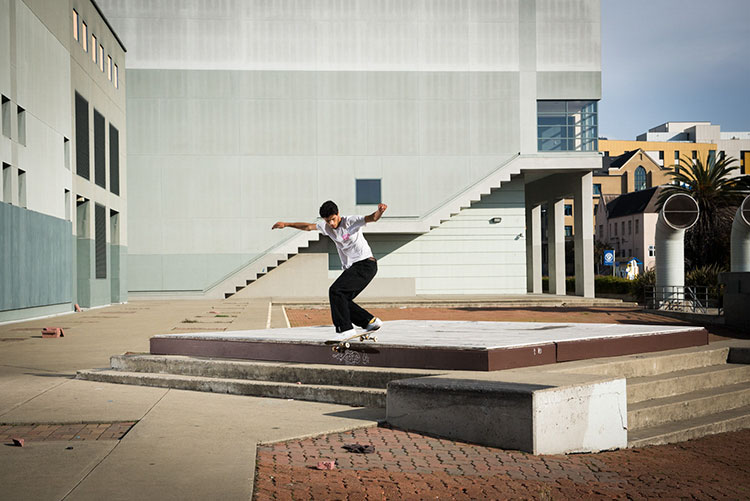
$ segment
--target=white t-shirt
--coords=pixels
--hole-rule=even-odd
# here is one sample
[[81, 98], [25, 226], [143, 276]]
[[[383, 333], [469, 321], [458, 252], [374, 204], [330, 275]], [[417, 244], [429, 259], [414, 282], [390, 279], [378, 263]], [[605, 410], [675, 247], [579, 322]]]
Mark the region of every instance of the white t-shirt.
[[347, 269], [355, 263], [373, 256], [371, 249], [364, 237], [361, 230], [366, 223], [365, 216], [359, 215], [353, 216], [342, 216], [340, 223], [337, 228], [333, 229], [324, 221], [320, 221], [316, 223], [318, 230], [329, 237], [334, 241], [344, 269]]

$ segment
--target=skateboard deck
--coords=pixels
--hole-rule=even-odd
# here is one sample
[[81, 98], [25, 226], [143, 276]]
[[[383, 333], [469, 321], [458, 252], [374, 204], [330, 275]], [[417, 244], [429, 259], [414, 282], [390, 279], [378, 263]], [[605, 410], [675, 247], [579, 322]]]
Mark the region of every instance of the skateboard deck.
[[325, 345], [332, 345], [332, 351], [338, 352], [342, 351], [351, 347], [351, 342], [356, 339], [357, 339], [361, 342], [368, 340], [375, 342], [377, 342], [377, 338], [374, 334], [374, 330], [370, 332], [365, 332], [357, 334], [341, 340], [329, 340], [325, 341]]

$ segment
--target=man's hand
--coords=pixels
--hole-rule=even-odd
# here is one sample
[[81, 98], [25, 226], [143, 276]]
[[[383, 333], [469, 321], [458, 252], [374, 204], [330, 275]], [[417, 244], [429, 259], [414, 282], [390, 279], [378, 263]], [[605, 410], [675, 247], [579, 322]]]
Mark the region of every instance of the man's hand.
[[386, 210], [388, 205], [380, 203], [379, 205], [378, 203], [378, 209], [372, 214], [365, 217], [365, 222], [368, 223], [378, 221]]
[[272, 227], [272, 229], [282, 229], [286, 227], [286, 223], [282, 222], [276, 222]]
[[313, 231], [317, 229], [316, 223], [294, 222], [276, 222], [272, 227], [272, 229], [282, 229], [288, 227], [294, 228], [303, 231]]

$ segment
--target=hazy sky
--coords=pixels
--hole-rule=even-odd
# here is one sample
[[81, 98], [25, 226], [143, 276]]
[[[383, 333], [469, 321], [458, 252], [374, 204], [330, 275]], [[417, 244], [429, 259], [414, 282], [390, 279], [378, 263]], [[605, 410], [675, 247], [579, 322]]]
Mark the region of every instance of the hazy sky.
[[750, 131], [750, 0], [602, 0], [602, 99], [599, 104], [599, 135], [611, 139], [635, 139], [636, 135], [667, 121], [707, 121], [721, 125], [721, 131]]

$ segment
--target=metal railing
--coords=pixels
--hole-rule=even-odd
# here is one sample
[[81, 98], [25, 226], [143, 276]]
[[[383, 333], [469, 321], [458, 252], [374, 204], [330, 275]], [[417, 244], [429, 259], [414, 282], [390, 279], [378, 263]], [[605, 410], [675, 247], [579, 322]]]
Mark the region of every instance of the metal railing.
[[671, 311], [677, 311], [708, 314], [710, 310], [717, 310], [717, 315], [722, 313], [722, 304], [720, 293], [716, 288], [707, 286], [662, 286], [646, 285], [645, 290], [645, 299], [646, 309], [653, 309]]

